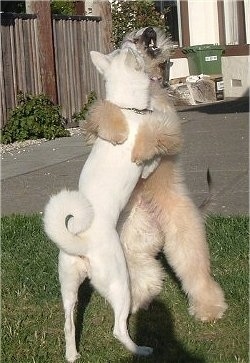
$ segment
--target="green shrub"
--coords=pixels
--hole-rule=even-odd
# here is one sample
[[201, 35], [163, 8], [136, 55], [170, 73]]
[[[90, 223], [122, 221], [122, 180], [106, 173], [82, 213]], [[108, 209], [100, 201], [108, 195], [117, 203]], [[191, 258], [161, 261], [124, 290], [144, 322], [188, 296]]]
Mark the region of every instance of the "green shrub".
[[70, 136], [69, 131], [65, 129], [65, 120], [60, 113], [60, 107], [55, 105], [44, 95], [31, 96], [27, 94], [19, 93], [18, 98], [18, 106], [13, 110], [9, 119], [2, 131], [1, 142], [5, 144], [11, 143], [15, 141], [22, 141], [32, 139], [45, 138], [49, 140], [59, 137]]
[[53, 14], [68, 15], [74, 15], [75, 13], [75, 9], [73, 1], [68, 1], [70, 0], [64, 1], [56, 0], [52, 0], [51, 3], [51, 11]]
[[78, 125], [80, 120], [81, 121], [85, 120], [87, 114], [89, 110], [89, 109], [93, 103], [97, 100], [97, 96], [95, 92], [93, 91], [91, 91], [88, 97], [86, 105], [85, 103], [82, 108], [79, 112], [75, 113], [74, 114], [72, 117], [72, 121], [76, 122]]
[[112, 22], [113, 40], [115, 47], [119, 47], [122, 40], [125, 34], [134, 29], [138, 29], [143, 27], [152, 26], [156, 26], [167, 31], [167, 27], [165, 21], [165, 15], [169, 8], [164, 9], [164, 13], [159, 13], [156, 9], [153, 1], [148, 0], [134, 1], [130, 1], [112, 0]]

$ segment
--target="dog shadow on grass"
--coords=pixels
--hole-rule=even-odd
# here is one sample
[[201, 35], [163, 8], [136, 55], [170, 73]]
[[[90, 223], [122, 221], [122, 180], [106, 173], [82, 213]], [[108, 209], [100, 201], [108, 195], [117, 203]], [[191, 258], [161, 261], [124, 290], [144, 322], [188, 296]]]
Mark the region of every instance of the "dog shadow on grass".
[[82, 334], [83, 330], [83, 325], [84, 315], [87, 307], [90, 301], [93, 291], [94, 291], [90, 284], [88, 279], [86, 279], [80, 286], [78, 292], [78, 303], [76, 307], [75, 332], [76, 331], [75, 335], [76, 343], [76, 347], [78, 351]]
[[124, 360], [119, 360], [119, 363], [143, 363], [141, 362], [150, 363], [205, 363], [204, 359], [188, 351], [178, 339], [175, 334], [173, 320], [170, 312], [163, 302], [155, 300], [146, 312], [142, 310], [137, 313], [136, 320], [136, 334], [134, 339], [137, 344], [149, 346], [153, 347], [154, 351], [152, 355], [146, 358], [141, 358], [134, 356], [133, 358]]
[[[135, 321], [135, 326], [136, 332], [134, 338], [135, 342], [140, 345], [152, 346], [154, 350], [153, 355], [146, 358], [143, 358], [135, 356], [131, 359], [119, 360], [119, 363], [143, 363], [141, 362], [150, 363], [205, 363], [204, 358], [200, 357], [188, 351], [175, 335], [174, 319], [166, 304], [156, 299], [156, 300], [152, 302], [147, 311], [141, 310], [136, 314]], [[180, 282], [166, 260], [164, 255], [160, 253], [157, 259], [159, 259], [170, 279], [181, 289], [181, 285]]]

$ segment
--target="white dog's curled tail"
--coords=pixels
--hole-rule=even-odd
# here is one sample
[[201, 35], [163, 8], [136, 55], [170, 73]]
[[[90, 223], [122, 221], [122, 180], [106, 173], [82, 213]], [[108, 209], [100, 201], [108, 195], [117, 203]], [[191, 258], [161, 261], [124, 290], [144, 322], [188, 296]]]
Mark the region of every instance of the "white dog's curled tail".
[[83, 255], [87, 253], [88, 243], [86, 243], [84, 236], [81, 234], [89, 229], [94, 217], [94, 211], [89, 201], [78, 191], [70, 191], [64, 190], [51, 197], [45, 208], [44, 217], [44, 225], [45, 231], [48, 236], [59, 248], [72, 255]]

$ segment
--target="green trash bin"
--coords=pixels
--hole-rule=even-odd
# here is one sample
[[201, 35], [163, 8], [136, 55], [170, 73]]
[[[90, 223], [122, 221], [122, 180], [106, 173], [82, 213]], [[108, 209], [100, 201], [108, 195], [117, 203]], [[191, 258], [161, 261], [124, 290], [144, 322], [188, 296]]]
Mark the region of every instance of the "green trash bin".
[[221, 65], [221, 57], [225, 49], [223, 46], [219, 45], [206, 44], [202, 45], [191, 46], [183, 48], [183, 53], [187, 55], [190, 75], [194, 75], [205, 74], [210, 75], [215, 74], [213, 75], [218, 75], [222, 74]]

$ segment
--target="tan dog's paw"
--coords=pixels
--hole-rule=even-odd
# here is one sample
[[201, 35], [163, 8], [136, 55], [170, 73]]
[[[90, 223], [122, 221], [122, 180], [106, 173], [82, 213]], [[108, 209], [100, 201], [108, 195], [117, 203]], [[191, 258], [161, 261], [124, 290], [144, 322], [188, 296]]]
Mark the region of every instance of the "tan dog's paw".
[[227, 308], [228, 307], [226, 303], [224, 303], [220, 305], [194, 306], [190, 307], [189, 310], [190, 315], [194, 316], [197, 320], [199, 320], [203, 322], [214, 322], [217, 320], [222, 318]]
[[132, 162], [134, 162], [138, 165], [146, 161], [151, 160], [155, 155], [156, 157], [157, 151], [156, 147], [157, 145], [157, 141], [152, 133], [150, 125], [148, 123], [144, 123], [144, 124], [140, 126], [137, 134], [134, 146], [132, 151], [131, 158]]
[[142, 164], [143, 160], [142, 159], [142, 154], [138, 153], [140, 152], [136, 150], [135, 152], [135, 147], [132, 152], [131, 159], [132, 162], [137, 164], [138, 165]]
[[200, 291], [200, 295], [198, 299], [194, 299], [190, 302], [189, 313], [194, 316], [197, 320], [201, 320], [202, 322], [206, 322], [215, 321], [222, 318], [223, 314], [224, 314], [228, 307], [227, 303], [226, 303], [224, 298], [224, 294], [220, 286], [215, 281], [211, 280], [206, 283], [206, 288]]
[[96, 138], [97, 136], [115, 145], [125, 142], [128, 137], [128, 127], [126, 119], [120, 108], [114, 104], [108, 101], [100, 101], [95, 103], [89, 113], [87, 120], [85, 124], [86, 133], [89, 139], [94, 134]]
[[146, 142], [138, 142], [134, 147], [132, 151], [131, 160], [137, 164], [138, 165], [139, 165], [148, 160], [150, 160], [155, 156], [156, 152], [156, 151], [153, 145], [150, 145], [150, 141], [147, 145]]
[[123, 144], [121, 143], [125, 142], [128, 137], [128, 129], [126, 124], [124, 123], [117, 123], [114, 128], [110, 127], [107, 127], [107, 125], [100, 125], [99, 131], [98, 133], [99, 137], [110, 142], [114, 145], [119, 144]]

